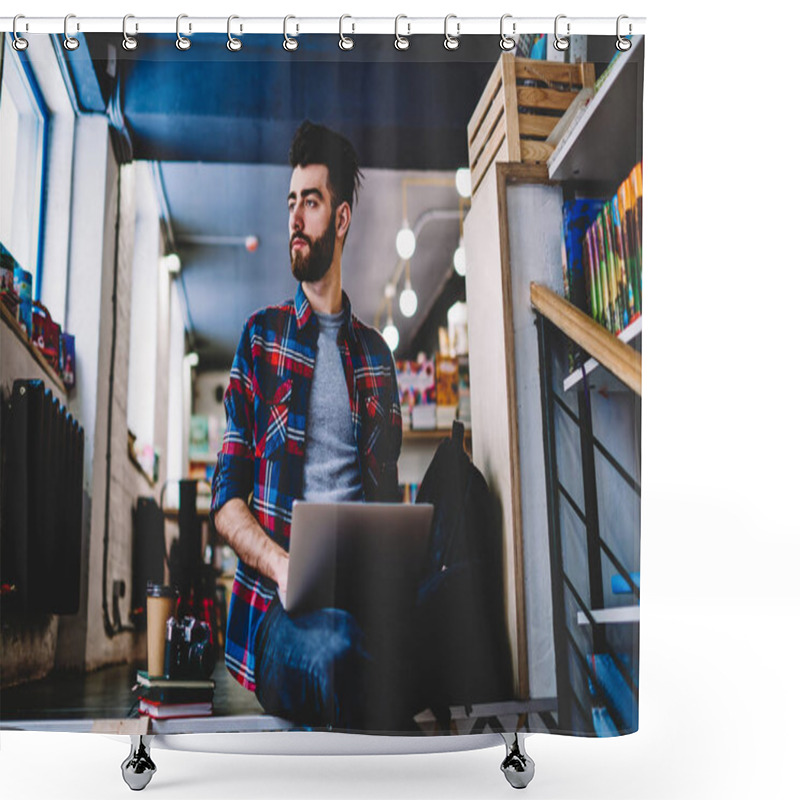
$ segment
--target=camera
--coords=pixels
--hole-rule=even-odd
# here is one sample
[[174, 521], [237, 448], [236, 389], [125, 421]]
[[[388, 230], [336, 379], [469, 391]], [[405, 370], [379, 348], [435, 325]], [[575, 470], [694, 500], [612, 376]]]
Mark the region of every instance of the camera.
[[211, 637], [211, 631], [208, 624], [190, 617], [179, 620], [171, 616], [166, 622], [166, 636], [164, 662], [164, 675], [166, 679], [204, 680], [210, 677], [215, 665], [215, 650]]

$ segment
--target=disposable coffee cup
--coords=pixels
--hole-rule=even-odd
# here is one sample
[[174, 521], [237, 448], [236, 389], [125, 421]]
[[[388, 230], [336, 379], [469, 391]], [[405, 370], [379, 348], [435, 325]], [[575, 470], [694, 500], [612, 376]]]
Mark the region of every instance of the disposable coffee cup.
[[148, 674], [152, 677], [162, 677], [164, 665], [166, 625], [168, 619], [175, 614], [177, 592], [170, 586], [148, 582], [147, 589], [147, 652]]

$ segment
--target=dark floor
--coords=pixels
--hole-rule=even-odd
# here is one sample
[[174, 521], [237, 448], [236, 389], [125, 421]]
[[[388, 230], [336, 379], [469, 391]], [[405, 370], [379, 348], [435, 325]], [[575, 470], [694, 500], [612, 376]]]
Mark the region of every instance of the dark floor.
[[[90, 673], [54, 673], [43, 679], [0, 690], [0, 720], [93, 719], [119, 719], [138, 716], [136, 693], [131, 690], [136, 681], [137, 664], [125, 664], [108, 667]], [[243, 715], [263, 713], [253, 693], [238, 684], [226, 669], [223, 662], [219, 660], [212, 676], [216, 682], [213, 705], [215, 715]]]

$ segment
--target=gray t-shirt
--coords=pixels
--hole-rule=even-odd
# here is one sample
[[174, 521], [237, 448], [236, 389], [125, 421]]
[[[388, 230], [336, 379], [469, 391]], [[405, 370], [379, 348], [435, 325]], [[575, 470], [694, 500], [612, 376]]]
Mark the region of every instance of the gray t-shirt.
[[354, 426], [345, 374], [337, 339], [340, 328], [344, 321], [344, 310], [334, 315], [316, 313], [319, 324], [319, 332], [316, 360], [312, 379], [306, 428], [306, 450], [304, 472], [303, 498], [310, 501], [321, 502], [360, 501], [363, 496], [358, 450], [354, 434]]

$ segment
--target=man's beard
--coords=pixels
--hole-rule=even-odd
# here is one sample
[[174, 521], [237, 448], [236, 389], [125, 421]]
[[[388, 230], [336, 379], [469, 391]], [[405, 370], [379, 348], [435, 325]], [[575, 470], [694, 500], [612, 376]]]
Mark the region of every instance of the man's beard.
[[[312, 241], [303, 234], [296, 234], [290, 237], [290, 252], [292, 275], [299, 281], [304, 282], [315, 283], [323, 278], [331, 266], [336, 238], [335, 225], [335, 215], [331, 213], [331, 218], [328, 228], [320, 237]], [[297, 237], [302, 239], [308, 244], [308, 253], [303, 253], [292, 248], [292, 243]]]

